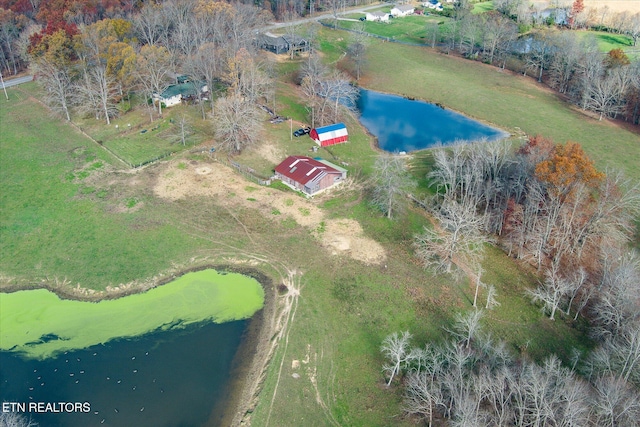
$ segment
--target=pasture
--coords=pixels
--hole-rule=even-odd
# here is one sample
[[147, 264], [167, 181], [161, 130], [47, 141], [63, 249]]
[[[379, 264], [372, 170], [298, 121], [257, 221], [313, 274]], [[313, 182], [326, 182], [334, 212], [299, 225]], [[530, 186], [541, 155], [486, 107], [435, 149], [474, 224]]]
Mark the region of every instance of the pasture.
[[[292, 286], [280, 302], [290, 305], [283, 336], [272, 360], [253, 417], [254, 425], [298, 425], [411, 426], [414, 421], [401, 418], [401, 389], [383, 387], [379, 346], [384, 337], [394, 331], [411, 330], [415, 343], [438, 342], [455, 314], [470, 309], [474, 289], [466, 276], [434, 276], [423, 270], [412, 255], [412, 237], [430, 223], [420, 209], [412, 207], [402, 220], [390, 222], [367, 203], [367, 179], [377, 152], [354, 118], [346, 118], [353, 141], [314, 154], [349, 163], [350, 185], [310, 201], [290, 192], [255, 185], [211, 157], [182, 152], [169, 159], [136, 171], [124, 168], [98, 144], [86, 138], [65, 123], [49, 117], [43, 107], [30, 97], [33, 86], [9, 91], [13, 102], [0, 107], [0, 182], [4, 186], [0, 198], [0, 267], [2, 287], [35, 287], [45, 285], [67, 290], [77, 286], [101, 291], [111, 287], [134, 291], [191, 266], [207, 263], [235, 262], [264, 270]], [[639, 136], [615, 125], [587, 117], [532, 80], [477, 63], [419, 48], [372, 41], [368, 55], [369, 64], [361, 84], [372, 89], [417, 96], [511, 131], [516, 136], [539, 133], [561, 142], [577, 139], [601, 166], [617, 166], [638, 179]], [[573, 347], [587, 351], [592, 344], [569, 320], [548, 321], [522, 294], [538, 280], [527, 266], [517, 264], [498, 249], [489, 249], [485, 257], [486, 281], [496, 286], [501, 306], [488, 313], [483, 326], [497, 338], [507, 340], [510, 350], [539, 360], [554, 351], [567, 362]], [[267, 123], [260, 146], [235, 159], [265, 172], [286, 154], [307, 153], [311, 144], [289, 139], [290, 122], [272, 126]], [[277, 111], [304, 123], [303, 99], [291, 81], [291, 66], [278, 87]], [[346, 32], [322, 29], [319, 41], [327, 62], [339, 59], [348, 37]], [[424, 182], [430, 155], [425, 152], [414, 159], [415, 175]], [[374, 248], [379, 258], [369, 258]]]

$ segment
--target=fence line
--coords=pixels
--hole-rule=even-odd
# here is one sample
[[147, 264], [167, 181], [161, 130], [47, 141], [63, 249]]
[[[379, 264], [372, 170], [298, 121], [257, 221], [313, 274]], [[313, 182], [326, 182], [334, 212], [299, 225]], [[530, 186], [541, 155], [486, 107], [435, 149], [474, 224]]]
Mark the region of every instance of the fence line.
[[260, 185], [267, 186], [271, 184], [273, 178], [268, 178], [263, 176], [259, 174], [253, 169], [249, 167], [243, 165], [230, 159], [226, 158], [221, 160], [223, 162], [227, 164], [236, 170], [247, 179]]

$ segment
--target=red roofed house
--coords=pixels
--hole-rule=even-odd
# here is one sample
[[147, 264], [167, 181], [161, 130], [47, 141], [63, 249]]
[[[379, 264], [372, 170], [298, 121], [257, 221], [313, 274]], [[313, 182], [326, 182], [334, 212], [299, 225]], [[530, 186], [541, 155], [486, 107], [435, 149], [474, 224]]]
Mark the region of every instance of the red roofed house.
[[322, 147], [328, 146], [349, 141], [348, 140], [348, 133], [346, 127], [343, 123], [339, 123], [331, 125], [312, 129], [308, 135]]
[[275, 168], [275, 176], [287, 185], [308, 195], [312, 195], [331, 187], [343, 181], [346, 177], [347, 171], [325, 160], [320, 159], [316, 160], [305, 156], [290, 156]]

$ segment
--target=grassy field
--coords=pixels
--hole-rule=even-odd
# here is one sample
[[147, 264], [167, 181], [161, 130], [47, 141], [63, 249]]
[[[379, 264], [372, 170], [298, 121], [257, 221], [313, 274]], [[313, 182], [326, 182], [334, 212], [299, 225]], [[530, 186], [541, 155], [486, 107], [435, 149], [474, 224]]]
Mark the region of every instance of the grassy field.
[[[271, 271], [277, 267], [300, 272], [300, 295], [289, 318], [291, 322], [270, 366], [252, 423], [261, 426], [314, 426], [337, 425], [370, 426], [409, 426], [415, 423], [400, 417], [401, 389], [383, 387], [379, 346], [384, 337], [395, 330], [411, 330], [416, 344], [443, 339], [443, 331], [456, 313], [470, 310], [473, 289], [465, 277], [431, 276], [412, 257], [411, 240], [428, 222], [419, 210], [411, 210], [403, 220], [390, 222], [370, 206], [362, 189], [376, 154], [367, 136], [352, 117], [346, 119], [352, 142], [317, 153], [327, 159], [346, 162], [356, 184], [329, 197], [309, 201], [291, 193], [291, 203], [301, 203], [300, 212], [319, 211], [323, 220], [306, 226], [274, 209], [266, 218], [257, 199], [277, 199], [281, 191], [257, 186], [232, 173], [227, 174], [257, 205], [228, 203], [241, 194], [209, 197], [195, 194], [174, 200], [160, 197], [153, 189], [158, 180], [202, 165], [219, 170], [221, 166], [207, 158], [183, 153], [170, 160], [134, 172], [124, 169], [102, 148], [60, 121], [48, 117], [45, 109], [29, 97], [29, 88], [10, 90], [11, 103], [0, 103], [0, 183], [4, 184], [0, 197], [0, 269], [2, 285], [33, 286], [57, 281], [97, 289], [129, 282], [140, 283], [199, 262], [224, 262], [230, 259], [262, 259], [260, 267]], [[362, 85], [370, 88], [422, 97], [510, 130], [544, 134], [558, 140], [577, 139], [601, 165], [617, 165], [638, 178], [638, 136], [602, 121], [588, 119], [530, 80], [472, 62], [396, 44], [373, 42], [369, 49], [369, 67]], [[484, 259], [485, 281], [496, 286], [501, 306], [490, 312], [484, 326], [497, 338], [506, 339], [514, 353], [525, 352], [536, 360], [556, 351], [565, 361], [572, 348], [588, 349], [591, 343], [569, 322], [548, 320], [523, 297], [523, 290], [536, 284], [535, 275], [493, 248]], [[353, 258], [349, 253], [328, 250], [321, 239], [328, 221], [357, 221], [364, 237], [381, 244], [387, 257], [381, 263], [367, 264]], [[295, 153], [308, 153], [309, 142], [290, 140], [290, 123], [266, 124], [261, 146], [236, 159], [265, 173], [276, 163], [259, 150], [272, 147], [276, 158]], [[277, 111], [303, 124], [305, 119], [296, 87], [291, 84], [292, 65], [288, 63], [285, 80], [278, 87]], [[346, 43], [346, 32], [323, 30], [320, 39], [325, 60], [335, 63]], [[422, 178], [428, 169], [427, 156], [415, 173]], [[203, 186], [214, 185], [194, 175], [190, 179]]]
[[474, 4], [473, 6], [472, 13], [477, 14], [484, 13], [490, 11], [494, 9], [493, 2], [494, 1], [485, 1], [483, 2], [479, 2]]
[[[135, 110], [112, 120], [110, 126], [106, 126], [103, 122], [90, 118], [74, 118], [79, 127], [127, 163], [135, 166], [147, 163], [159, 157], [163, 157], [180, 152], [212, 138], [213, 129], [210, 123], [202, 119], [199, 107], [180, 105], [164, 109], [162, 118], [157, 118], [157, 110], [154, 114], [154, 121], [151, 121], [148, 110], [140, 106]], [[178, 123], [184, 117], [190, 130], [183, 146], [179, 132]]]
[[[367, 88], [404, 95], [409, 94], [423, 100], [440, 103], [446, 107], [463, 113], [473, 118], [495, 125], [515, 134], [525, 133], [530, 135], [541, 134], [559, 142], [578, 141], [595, 160], [600, 168], [616, 167], [635, 179], [640, 179], [638, 160], [640, 156], [640, 136], [615, 124], [589, 117], [558, 97], [556, 93], [528, 78], [484, 64], [438, 53], [428, 49], [374, 41], [368, 49], [369, 66], [359, 84]], [[392, 55], [395, 61], [386, 61]], [[329, 33], [327, 37], [339, 37]]]
[[617, 34], [600, 31], [595, 31], [579, 30], [577, 32], [580, 37], [594, 37], [598, 44], [599, 50], [603, 52], [608, 52], [614, 49], [622, 49], [631, 59], [640, 57], [640, 48], [633, 46], [633, 41], [631, 37], [623, 34]]
[[[362, 22], [366, 32], [394, 40], [412, 43], [423, 44], [426, 33], [426, 24], [430, 22], [442, 22], [449, 19], [441, 16], [433, 15], [425, 16], [413, 15], [400, 18], [395, 18], [387, 22], [378, 22], [366, 21]], [[356, 25], [360, 24], [359, 22], [347, 21], [338, 21], [338, 25], [342, 28], [351, 29]]]

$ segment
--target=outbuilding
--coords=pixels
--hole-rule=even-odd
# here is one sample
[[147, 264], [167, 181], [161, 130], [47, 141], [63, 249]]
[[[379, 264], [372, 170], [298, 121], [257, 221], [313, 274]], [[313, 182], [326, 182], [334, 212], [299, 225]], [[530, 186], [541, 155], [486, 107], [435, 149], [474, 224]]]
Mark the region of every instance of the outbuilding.
[[275, 168], [275, 176], [288, 186], [296, 190], [298, 190], [310, 196], [316, 194], [342, 182], [346, 177], [347, 171], [323, 159], [315, 159], [304, 156], [289, 156]]
[[344, 123], [338, 123], [327, 126], [312, 129], [309, 134], [309, 135], [316, 143], [322, 147], [324, 147], [341, 143], [348, 142], [348, 132]]
[[365, 16], [367, 21], [384, 22], [388, 22], [390, 14], [378, 11], [374, 11], [376, 12], [366, 12]]

